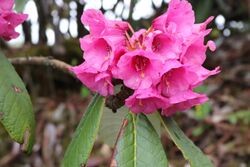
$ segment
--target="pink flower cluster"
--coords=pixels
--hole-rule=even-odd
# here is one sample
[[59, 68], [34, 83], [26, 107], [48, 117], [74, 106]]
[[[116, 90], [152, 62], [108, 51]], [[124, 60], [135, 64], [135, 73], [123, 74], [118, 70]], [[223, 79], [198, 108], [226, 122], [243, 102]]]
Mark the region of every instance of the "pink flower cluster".
[[[204, 102], [208, 99], [205, 94], [198, 94], [192, 90], [201, 84], [206, 78], [219, 72], [219, 68], [209, 71], [202, 66], [206, 58], [206, 52], [207, 48], [213, 51], [215, 50], [215, 42], [209, 41], [204, 45], [204, 37], [209, 34], [211, 30], [206, 28], [207, 24], [211, 22], [213, 17], [208, 18], [204, 23], [199, 24], [195, 24], [194, 13], [190, 4], [185, 0], [172, 0], [169, 4], [168, 11], [154, 20], [152, 25], [148, 30], [144, 29], [134, 32], [129, 23], [122, 21], [112, 21], [105, 19], [103, 15], [100, 11], [91, 9], [84, 12], [81, 19], [82, 23], [90, 28], [90, 34], [80, 39], [81, 48], [84, 52], [84, 56], [85, 62], [71, 69], [81, 81], [85, 85], [92, 90], [97, 92], [104, 96], [114, 95], [114, 86], [111, 79], [121, 79], [126, 87], [134, 90], [134, 94], [125, 100], [125, 104], [132, 112], [150, 114], [158, 109], [162, 109], [162, 114], [167, 116], [172, 114], [177, 111], [181, 111]], [[129, 30], [132, 34], [131, 38], [129, 35]]]
[[24, 14], [18, 14], [12, 11], [12, 9], [14, 5], [14, 0], [0, 0], [0, 38], [7, 40], [13, 39], [18, 37], [19, 35], [20, 34], [15, 31], [16, 26], [17, 26], [22, 23], [27, 19], [28, 15]]

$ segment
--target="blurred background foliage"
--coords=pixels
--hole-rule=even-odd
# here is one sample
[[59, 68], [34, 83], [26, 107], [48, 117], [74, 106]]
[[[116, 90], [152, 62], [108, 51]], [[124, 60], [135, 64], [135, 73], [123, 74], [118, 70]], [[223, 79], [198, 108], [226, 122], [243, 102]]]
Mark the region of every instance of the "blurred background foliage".
[[[204, 22], [211, 14], [215, 17], [213, 22], [208, 26], [213, 29], [207, 39], [214, 39], [218, 48], [215, 53], [208, 52], [208, 58], [204, 66], [211, 69], [220, 65], [223, 71], [218, 75], [207, 80], [204, 85], [196, 91], [207, 93], [212, 100], [202, 105], [197, 106], [190, 111], [176, 114], [176, 118], [188, 136], [208, 154], [218, 167], [250, 167], [250, 64], [250, 0], [190, 0], [194, 9], [197, 23]], [[9, 57], [43, 56], [56, 58], [72, 65], [81, 64], [83, 55], [79, 45], [79, 39], [88, 33], [87, 28], [82, 25], [80, 19], [83, 11], [90, 8], [100, 9], [108, 19], [128, 20], [135, 29], [149, 28], [153, 19], [166, 11], [169, 0], [16, 0], [16, 10], [29, 14], [29, 19], [16, 29], [21, 33], [20, 37], [9, 42], [0, 41], [1, 50]], [[70, 76], [54, 69], [48, 67], [32, 65], [28, 66], [16, 65], [17, 70], [25, 82], [32, 97], [35, 108], [37, 123], [37, 141], [31, 156], [25, 155], [19, 151], [19, 146], [8, 138], [4, 130], [0, 127], [0, 166], [9, 166], [14, 167], [25, 166], [40, 167], [44, 166], [49, 167], [59, 166], [64, 150], [67, 145], [74, 130], [91, 97], [91, 92]], [[99, 137], [88, 166], [107, 166], [111, 153], [111, 148], [102, 142], [108, 133], [102, 132]], [[162, 141], [172, 165], [178, 167], [184, 166], [186, 162], [181, 158], [180, 153], [168, 139], [166, 135], [162, 133]], [[115, 115], [105, 116], [109, 119]], [[109, 124], [109, 129], [113, 126]]]

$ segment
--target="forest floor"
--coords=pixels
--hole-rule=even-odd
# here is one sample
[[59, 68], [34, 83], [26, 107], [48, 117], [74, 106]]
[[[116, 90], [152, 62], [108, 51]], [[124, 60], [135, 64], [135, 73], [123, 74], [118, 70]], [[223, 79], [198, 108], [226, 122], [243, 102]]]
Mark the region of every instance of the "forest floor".
[[[222, 71], [219, 75], [209, 78], [201, 89], [210, 97], [210, 101], [204, 105], [196, 107], [192, 110], [177, 114], [174, 116], [178, 123], [185, 132], [213, 161], [216, 167], [250, 167], [250, 48], [245, 46], [250, 46], [250, 41], [247, 37], [245, 41], [241, 39], [241, 44], [238, 43], [237, 38], [226, 41], [206, 63], [206, 66], [210, 67], [221, 66]], [[91, 99], [91, 96], [87, 90], [82, 87], [80, 92], [80, 83], [66, 74], [61, 74], [58, 70], [51, 75], [51, 69], [44, 70], [43, 67], [38, 67], [33, 71], [33, 67], [17, 67], [26, 83], [28, 83], [33, 100], [37, 122], [36, 127], [36, 142], [31, 155], [27, 155], [19, 151], [19, 145], [12, 142], [4, 130], [0, 126], [0, 167], [58, 167], [63, 157], [63, 154], [82, 115]], [[108, 166], [112, 152], [112, 148], [97, 139], [95, 146], [90, 158], [88, 166], [95, 167]], [[162, 142], [167, 154], [171, 167], [179, 167], [188, 166], [186, 161], [182, 157], [181, 153], [168, 138], [164, 131], [161, 136]], [[233, 45], [237, 43], [237, 47]], [[31, 80], [30, 76], [34, 76]]]

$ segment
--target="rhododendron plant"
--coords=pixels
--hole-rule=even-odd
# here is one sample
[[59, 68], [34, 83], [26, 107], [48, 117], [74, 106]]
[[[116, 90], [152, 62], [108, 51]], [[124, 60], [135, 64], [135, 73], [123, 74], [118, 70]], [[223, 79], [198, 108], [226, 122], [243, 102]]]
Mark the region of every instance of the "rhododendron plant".
[[[87, 108], [65, 153], [61, 167], [70, 167], [89, 166], [87, 162], [99, 131], [106, 134], [105, 138], [110, 138], [117, 134], [111, 159], [110, 166], [122, 166], [126, 167], [135, 166], [149, 166], [164, 167], [168, 166], [168, 161], [161, 143], [160, 136], [157, 132], [163, 127], [190, 163], [190, 167], [213, 167], [212, 163], [202, 153], [184, 134], [170, 116], [179, 111], [183, 111], [207, 101], [208, 97], [204, 94], [198, 93], [194, 90], [203, 83], [205, 79], [220, 72], [219, 66], [211, 71], [202, 66], [206, 59], [206, 50], [214, 51], [216, 47], [213, 41], [205, 41], [205, 37], [212, 31], [206, 27], [214, 18], [210, 17], [202, 23], [196, 24], [191, 4], [186, 0], [173, 0], [169, 3], [167, 12], [152, 21], [152, 25], [147, 29], [134, 30], [129, 22], [123, 21], [106, 19], [101, 11], [93, 9], [85, 10], [81, 18], [82, 24], [88, 28], [90, 33], [80, 39], [80, 46], [83, 52], [83, 61], [80, 65], [73, 67], [65, 62], [41, 56], [37, 57], [17, 58], [7, 58], [0, 51], [0, 91], [0, 123], [7, 131], [12, 139], [20, 144], [23, 151], [32, 152], [35, 139], [35, 118], [31, 100], [23, 82], [11, 64], [12, 63], [32, 65], [42, 65], [51, 66], [78, 78], [82, 83], [96, 94]], [[15, 39], [19, 35], [14, 29], [28, 18], [26, 14], [18, 14], [13, 11], [14, 0], [0, 0], [0, 38], [7, 40]], [[117, 113], [105, 112], [105, 106], [114, 112], [123, 106], [130, 110]], [[77, 17], [82, 2], [76, 4], [72, 2], [70, 12], [77, 4]], [[29, 28], [24, 25], [25, 39], [29, 37]], [[70, 102], [65, 109], [75, 110], [74, 104]], [[52, 47], [51, 52], [60, 53], [58, 49]], [[39, 45], [44, 45], [47, 39], [42, 39]], [[115, 132], [104, 132], [108, 129], [115, 130]], [[49, 21], [56, 22], [52, 10], [53, 18]], [[39, 26], [44, 25], [39, 18]], [[133, 0], [129, 9], [133, 9]], [[25, 4], [26, 0], [18, 2]], [[41, 38], [43, 28], [39, 34]], [[44, 32], [48, 37], [46, 28]], [[48, 133], [44, 133], [46, 138]], [[101, 141], [101, 133], [99, 135]]]
[[172, 0], [169, 4], [168, 11], [154, 20], [152, 25], [148, 30], [142, 29], [136, 32], [131, 27], [128, 22], [120, 21], [111, 21], [106, 19], [100, 11], [92, 9], [85, 11], [82, 16], [82, 23], [90, 28], [90, 34], [80, 39], [81, 47], [84, 52], [84, 61], [82, 65], [75, 67], [71, 69], [83, 83], [92, 90], [97, 92], [104, 96], [114, 95], [114, 86], [111, 81], [115, 79], [120, 79], [126, 87], [127, 87], [135, 92], [125, 100], [125, 104], [132, 112], [139, 113], [141, 112], [146, 114], [154, 112], [160, 109], [163, 115], [169, 116], [177, 111], [182, 111], [207, 101], [206, 95], [194, 92], [194, 88], [200, 85], [206, 78], [219, 72], [219, 68], [210, 71], [201, 66], [206, 58], [206, 52], [208, 48], [213, 51], [215, 50], [215, 45], [213, 41], [204, 42], [204, 38], [211, 30], [205, 27], [212, 21], [213, 17], [208, 18], [204, 23], [196, 24], [193, 10], [191, 4], [184, 0]]
[[0, 38], [2, 38], [6, 40], [8, 40], [16, 38], [20, 35], [15, 30], [15, 29], [18, 25], [22, 23], [27, 19], [28, 15], [24, 14], [19, 14], [12, 11], [12, 9], [14, 5], [14, 0], [0, 0]]

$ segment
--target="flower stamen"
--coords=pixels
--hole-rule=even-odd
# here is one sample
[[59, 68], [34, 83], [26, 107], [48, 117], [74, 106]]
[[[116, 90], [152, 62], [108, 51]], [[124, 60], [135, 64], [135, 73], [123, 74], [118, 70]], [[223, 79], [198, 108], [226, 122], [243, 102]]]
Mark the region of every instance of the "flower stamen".
[[142, 56], [136, 56], [133, 61], [134, 61], [134, 66], [137, 72], [140, 72], [138, 71], [143, 72], [145, 70], [149, 62], [148, 58], [146, 58]]
[[131, 41], [131, 39], [128, 33], [129, 32], [125, 32], [125, 37], [126, 35], [127, 41], [126, 42], [129, 50], [134, 50], [135, 48]]
[[129, 23], [128, 26], [129, 29], [132, 33], [133, 35], [135, 32], [133, 28]]

